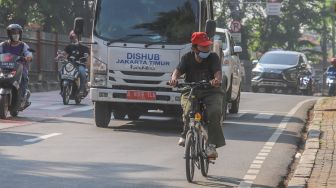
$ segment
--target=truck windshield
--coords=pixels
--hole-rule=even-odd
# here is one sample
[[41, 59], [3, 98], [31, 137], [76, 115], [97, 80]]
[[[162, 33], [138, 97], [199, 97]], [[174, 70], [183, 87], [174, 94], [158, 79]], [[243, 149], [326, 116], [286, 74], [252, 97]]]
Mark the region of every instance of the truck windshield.
[[198, 18], [197, 14], [198, 10], [198, 0], [118, 0], [98, 0], [97, 4], [95, 20], [94, 35], [105, 40], [111, 41], [115, 41], [122, 38], [122, 42], [145, 43], [165, 43], [180, 44], [189, 42], [191, 34], [198, 29]]

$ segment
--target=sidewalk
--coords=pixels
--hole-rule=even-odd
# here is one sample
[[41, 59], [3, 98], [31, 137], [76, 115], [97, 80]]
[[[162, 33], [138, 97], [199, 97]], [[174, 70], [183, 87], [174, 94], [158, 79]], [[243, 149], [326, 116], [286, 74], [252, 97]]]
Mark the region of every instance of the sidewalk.
[[319, 99], [314, 108], [314, 116], [309, 126], [307, 139], [304, 151], [297, 166], [293, 176], [288, 185], [288, 187], [295, 188], [302, 187], [316, 188], [323, 187], [336, 188], [336, 97], [326, 97], [326, 98]]

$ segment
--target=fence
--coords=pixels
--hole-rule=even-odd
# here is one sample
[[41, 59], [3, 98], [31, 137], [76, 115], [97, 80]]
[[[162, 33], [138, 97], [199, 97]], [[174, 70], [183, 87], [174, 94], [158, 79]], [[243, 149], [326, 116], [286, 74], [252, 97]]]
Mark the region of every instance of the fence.
[[[32, 49], [36, 50], [33, 61], [30, 66], [30, 72], [29, 76], [30, 78], [30, 82], [39, 82], [43, 83], [48, 82], [54, 82], [58, 80], [58, 64], [53, 60], [56, 56], [58, 49], [64, 49], [67, 44], [69, 44], [69, 40], [67, 35], [61, 35], [57, 33], [49, 33], [37, 31], [28, 31], [23, 33], [23, 39]], [[7, 40], [7, 34], [5, 30], [0, 28], [0, 40]], [[89, 39], [85, 39], [86, 42]]]

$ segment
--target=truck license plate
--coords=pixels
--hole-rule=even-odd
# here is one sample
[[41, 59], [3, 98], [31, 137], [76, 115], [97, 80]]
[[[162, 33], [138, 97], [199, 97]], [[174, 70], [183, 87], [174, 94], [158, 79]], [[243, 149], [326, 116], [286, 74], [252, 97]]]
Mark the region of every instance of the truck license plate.
[[147, 91], [127, 91], [127, 99], [134, 100], [156, 100], [156, 94], [155, 92]]

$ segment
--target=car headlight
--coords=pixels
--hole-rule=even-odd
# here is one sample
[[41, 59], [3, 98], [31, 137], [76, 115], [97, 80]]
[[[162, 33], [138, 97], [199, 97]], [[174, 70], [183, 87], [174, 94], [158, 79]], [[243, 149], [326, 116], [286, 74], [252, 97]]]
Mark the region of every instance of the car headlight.
[[65, 68], [67, 72], [71, 72], [74, 68], [75, 67], [71, 64], [73, 63], [67, 63], [65, 67]]
[[296, 81], [297, 79], [297, 74], [296, 69], [290, 69], [286, 71], [285, 71], [283, 75], [284, 79], [290, 81]]
[[97, 60], [99, 59], [94, 58], [93, 61], [92, 65], [92, 69], [91, 74], [92, 72], [91, 79], [91, 86], [94, 87], [106, 87], [107, 85], [107, 64], [103, 63], [104, 62]]
[[262, 72], [257, 71], [253, 71], [252, 74], [252, 78], [256, 77], [260, 77], [262, 74]]

